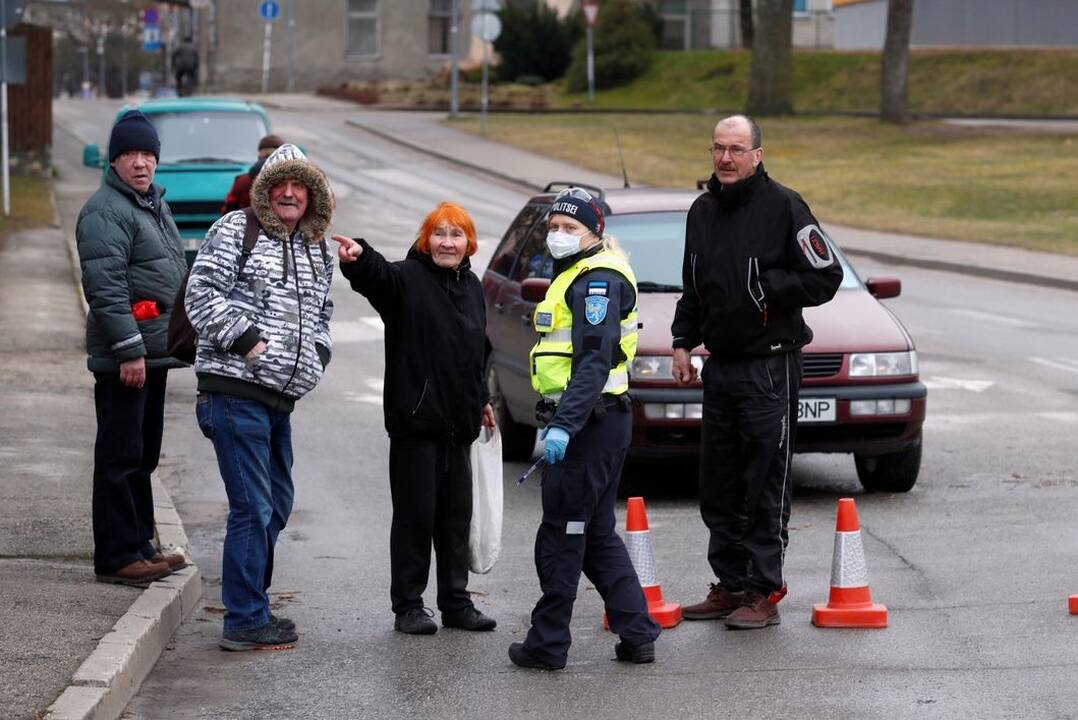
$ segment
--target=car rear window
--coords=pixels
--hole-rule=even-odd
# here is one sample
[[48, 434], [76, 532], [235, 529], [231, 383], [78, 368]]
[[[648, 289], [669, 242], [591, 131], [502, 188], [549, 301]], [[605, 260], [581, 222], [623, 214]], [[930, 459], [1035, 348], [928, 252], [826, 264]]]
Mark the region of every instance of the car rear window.
[[152, 113], [147, 116], [158, 132], [161, 142], [160, 163], [182, 163], [209, 162], [252, 163], [257, 159], [257, 145], [260, 138], [268, 132], [265, 122], [259, 114], [245, 112], [204, 111], [198, 112]]

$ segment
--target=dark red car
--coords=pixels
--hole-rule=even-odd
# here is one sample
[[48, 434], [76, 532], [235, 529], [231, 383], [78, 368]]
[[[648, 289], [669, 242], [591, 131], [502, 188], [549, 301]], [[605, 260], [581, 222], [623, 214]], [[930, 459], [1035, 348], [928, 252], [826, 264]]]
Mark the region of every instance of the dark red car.
[[[867, 489], [903, 492], [913, 488], [919, 472], [927, 391], [918, 378], [917, 355], [912, 339], [895, 315], [878, 300], [900, 295], [901, 282], [894, 278], [859, 278], [837, 247], [845, 277], [834, 299], [822, 307], [805, 309], [806, 320], [814, 332], [814, 341], [805, 348], [796, 451], [853, 453], [859, 479]], [[680, 190], [636, 189], [602, 190], [586, 188], [603, 203], [608, 231], [628, 254], [638, 281], [641, 329], [638, 353], [631, 367], [630, 391], [635, 403], [631, 456], [696, 455], [699, 449], [702, 409], [702, 386], [678, 387], [672, 379], [670, 327], [680, 288], [686, 212], [698, 194]], [[536, 439], [535, 394], [529, 382], [528, 353], [536, 339], [531, 320], [536, 301], [542, 298], [553, 274], [553, 261], [545, 247], [545, 216], [556, 190], [567, 184], [553, 182], [544, 193], [531, 198], [509, 227], [482, 277], [488, 313], [488, 380], [501, 427], [505, 459], [526, 460], [532, 456]], [[701, 368], [707, 352], [699, 347], [692, 360]]]

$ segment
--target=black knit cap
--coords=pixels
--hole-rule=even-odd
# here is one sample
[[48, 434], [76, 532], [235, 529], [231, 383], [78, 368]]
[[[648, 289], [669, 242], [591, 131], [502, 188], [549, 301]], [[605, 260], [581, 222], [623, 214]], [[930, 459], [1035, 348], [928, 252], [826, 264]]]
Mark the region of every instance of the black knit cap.
[[133, 110], [124, 114], [113, 126], [108, 145], [108, 154], [110, 163], [125, 152], [138, 150], [152, 152], [156, 160], [160, 160], [160, 141], [156, 130], [143, 113], [137, 110]]
[[558, 214], [569, 216], [580, 222], [597, 237], [602, 237], [605, 227], [605, 221], [602, 211], [590, 194], [577, 188], [567, 188], [559, 193], [555, 198], [547, 216]]

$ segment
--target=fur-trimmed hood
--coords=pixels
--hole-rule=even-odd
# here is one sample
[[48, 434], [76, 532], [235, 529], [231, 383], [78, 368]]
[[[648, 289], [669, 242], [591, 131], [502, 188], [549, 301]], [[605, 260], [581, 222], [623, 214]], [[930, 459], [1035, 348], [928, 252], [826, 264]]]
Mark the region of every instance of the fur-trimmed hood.
[[269, 195], [271, 188], [287, 179], [296, 179], [308, 189], [308, 208], [297, 227], [307, 243], [314, 244], [322, 242], [332, 219], [335, 206], [335, 200], [325, 173], [310, 161], [299, 148], [291, 144], [285, 144], [276, 149], [265, 161], [252, 186], [251, 193], [251, 206], [266, 233], [272, 237], [283, 240], [287, 235], [287, 229], [271, 209]]

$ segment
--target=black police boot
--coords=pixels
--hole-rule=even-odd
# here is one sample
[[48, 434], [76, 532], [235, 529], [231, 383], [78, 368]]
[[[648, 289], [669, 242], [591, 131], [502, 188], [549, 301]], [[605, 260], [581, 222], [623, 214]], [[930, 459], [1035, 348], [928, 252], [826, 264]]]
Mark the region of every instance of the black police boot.
[[495, 620], [483, 614], [473, 606], [457, 611], [442, 613], [442, 623], [444, 627], [475, 631], [491, 631], [495, 629], [497, 624]]
[[564, 668], [564, 663], [560, 665], [551, 664], [535, 656], [525, 648], [524, 644], [520, 642], [510, 644], [508, 651], [509, 657], [513, 664], [524, 668], [544, 670], [559, 670]]
[[419, 607], [413, 607], [404, 610], [395, 617], [394, 629], [402, 633], [420, 635], [428, 635], [437, 633], [437, 625], [430, 617], [434, 614], [425, 608]]
[[618, 661], [640, 664], [651, 663], [655, 661], [655, 650], [653, 642], [647, 642], [636, 645], [631, 645], [624, 641], [615, 644], [614, 648], [616, 657]]

